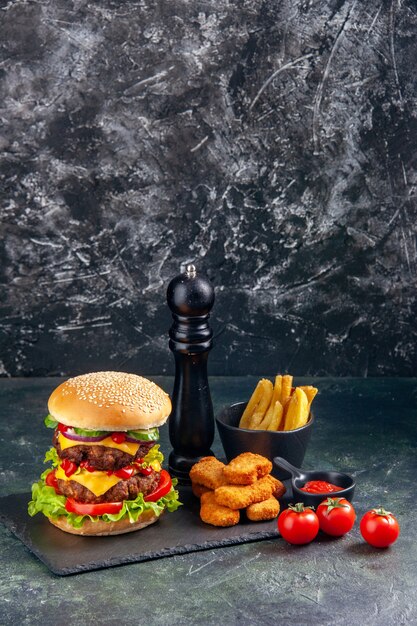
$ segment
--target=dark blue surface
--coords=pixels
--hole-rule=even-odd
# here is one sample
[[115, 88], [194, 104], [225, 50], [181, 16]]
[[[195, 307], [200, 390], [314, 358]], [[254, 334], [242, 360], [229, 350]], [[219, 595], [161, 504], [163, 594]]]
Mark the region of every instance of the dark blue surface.
[[[0, 548], [2, 554], [0, 624], [43, 624], [48, 626], [66, 622], [70, 614], [72, 623], [94, 623], [112, 626], [146, 624], [161, 626], [204, 624], [210, 626], [267, 624], [350, 626], [354, 624], [370, 626], [412, 625], [416, 623], [417, 551], [415, 501], [415, 483], [417, 472], [417, 379], [298, 379], [295, 384], [314, 384], [321, 390], [315, 401], [315, 427], [305, 459], [304, 468], [334, 469], [351, 473], [357, 482], [354, 503], [359, 519], [367, 509], [380, 505], [396, 514], [401, 525], [401, 534], [397, 543], [387, 550], [377, 550], [365, 544], [360, 536], [358, 522], [350, 533], [342, 539], [333, 539], [320, 535], [310, 546], [291, 547], [279, 538], [91, 572], [63, 578], [55, 576], [18, 541], [9, 530], [0, 525]], [[0, 495], [25, 492], [41, 471], [44, 452], [49, 447], [51, 434], [42, 424], [48, 395], [57, 384], [58, 380], [1, 380], [0, 389], [0, 436], [2, 444], [2, 470], [0, 474]], [[216, 412], [225, 404], [246, 400], [255, 386], [255, 378], [212, 378], [210, 382]], [[169, 452], [168, 430], [163, 426], [161, 441], [165, 454]], [[161, 377], [157, 382], [170, 392], [173, 380]], [[217, 437], [213, 448], [218, 456], [223, 454]]]

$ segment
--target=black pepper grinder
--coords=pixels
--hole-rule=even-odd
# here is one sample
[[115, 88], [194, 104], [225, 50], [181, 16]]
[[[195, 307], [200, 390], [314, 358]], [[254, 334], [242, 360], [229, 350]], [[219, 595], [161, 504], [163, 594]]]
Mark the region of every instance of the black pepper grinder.
[[190, 484], [189, 473], [191, 468], [202, 456], [212, 456], [211, 446], [214, 438], [214, 422], [212, 402], [208, 383], [207, 368], [208, 354], [212, 346], [212, 338], [213, 334], [208, 322], [215, 298], [213, 286], [207, 278], [197, 273], [194, 265], [188, 265], [185, 272], [178, 275], [170, 283], [167, 290], [167, 299], [174, 321], [169, 332], [170, 339], [169, 344], [175, 359], [175, 378], [172, 399], [172, 411], [169, 422], [169, 431], [170, 441], [173, 448], [169, 458], [169, 471], [183, 484]]

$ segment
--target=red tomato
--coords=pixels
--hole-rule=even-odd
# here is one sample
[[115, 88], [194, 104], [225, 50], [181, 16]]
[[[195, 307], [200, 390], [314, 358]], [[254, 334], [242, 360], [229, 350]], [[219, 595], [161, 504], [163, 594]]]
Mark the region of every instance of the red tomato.
[[72, 428], [70, 427], [60, 423], [59, 422], [57, 427], [58, 429], [61, 433], [65, 433], [68, 430]]
[[292, 544], [299, 545], [310, 543], [317, 536], [319, 529], [319, 522], [316, 513], [309, 507], [305, 507], [301, 502], [296, 504], [291, 505], [279, 515], [278, 522], [278, 529], [282, 537], [288, 542]]
[[123, 432], [114, 432], [111, 434], [111, 438], [115, 443], [120, 444], [124, 442], [126, 438], [126, 434]]
[[96, 471], [95, 467], [91, 465], [90, 464], [87, 460], [80, 462], [80, 467], [88, 471], [88, 472], [92, 472]]
[[60, 495], [60, 493], [56, 476], [56, 470], [52, 470], [46, 475], [45, 480], [46, 485], [54, 488], [56, 493]]
[[333, 498], [329, 497], [317, 507], [317, 516], [319, 521], [320, 529], [328, 535], [339, 537], [350, 531], [354, 525], [356, 517], [355, 510], [349, 501], [344, 498]]
[[165, 495], [170, 491], [172, 485], [172, 481], [169, 473], [165, 470], [161, 470], [160, 481], [158, 486], [156, 490], [150, 494], [144, 497], [145, 501], [155, 502], [161, 498]]
[[67, 458], [64, 458], [61, 463], [61, 466], [64, 471], [66, 476], [69, 477], [77, 471], [78, 467], [75, 463], [71, 461]]
[[380, 548], [387, 547], [396, 541], [400, 533], [400, 527], [398, 522], [394, 516], [389, 512], [385, 511], [382, 507], [379, 507], [367, 512], [362, 518], [360, 524], [360, 530], [362, 535], [366, 542], [375, 547]]
[[95, 504], [85, 503], [81, 503], [72, 498], [67, 498], [65, 505], [66, 511], [82, 515], [99, 516], [107, 513], [111, 514], [118, 513], [121, 509], [124, 503], [120, 502], [108, 502]]
[[113, 472], [116, 477], [123, 479], [128, 479], [132, 477], [135, 473], [136, 471], [136, 467], [132, 465], [127, 466], [123, 467], [122, 468], [118, 470]]

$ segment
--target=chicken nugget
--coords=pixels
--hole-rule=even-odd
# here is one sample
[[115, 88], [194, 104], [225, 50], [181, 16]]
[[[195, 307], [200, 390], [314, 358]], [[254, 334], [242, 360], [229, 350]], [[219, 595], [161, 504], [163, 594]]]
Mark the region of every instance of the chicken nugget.
[[241, 486], [235, 485], [227, 485], [219, 487], [214, 491], [215, 499], [217, 503], [235, 510], [245, 508], [252, 504], [269, 498], [272, 494], [272, 483], [265, 477], [250, 485], [245, 485]]
[[213, 491], [203, 485], [193, 482], [192, 483], [192, 489], [193, 495], [197, 497], [197, 498], [201, 498], [202, 495], [207, 492], [211, 492]]
[[204, 457], [193, 466], [190, 471], [190, 477], [191, 481], [199, 484], [213, 490], [222, 485], [226, 484], [223, 474], [223, 470], [225, 465], [213, 456]]
[[246, 510], [246, 514], [249, 520], [254, 521], [261, 521], [275, 519], [278, 515], [280, 510], [280, 506], [278, 501], [272, 496], [266, 500], [256, 503], [249, 505]]
[[225, 527], [233, 526], [239, 523], [240, 517], [240, 512], [237, 510], [233, 510], [228, 507], [217, 504], [213, 491], [210, 491], [202, 494], [201, 499], [200, 516], [202, 521], [214, 526]]
[[224, 469], [223, 473], [227, 483], [239, 485], [249, 485], [253, 483], [257, 480], [270, 473], [272, 469], [272, 464], [270, 460], [260, 455], [249, 452], [245, 452], [234, 458]]
[[273, 489], [272, 494], [275, 498], [281, 498], [284, 494], [286, 492], [286, 488], [284, 484], [282, 482], [271, 475], [267, 475], [265, 478], [271, 483], [272, 489]]

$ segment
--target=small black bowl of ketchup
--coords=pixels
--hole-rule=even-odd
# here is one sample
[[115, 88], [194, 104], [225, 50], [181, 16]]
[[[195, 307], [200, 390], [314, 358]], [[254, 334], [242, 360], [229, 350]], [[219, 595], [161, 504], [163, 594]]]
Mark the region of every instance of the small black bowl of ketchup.
[[291, 476], [291, 480], [293, 495], [293, 499], [297, 502], [302, 502], [307, 506], [312, 506], [317, 507], [326, 497], [343, 498], [352, 501], [355, 487], [355, 483], [352, 477], [348, 474], [336, 471], [318, 470], [304, 471], [292, 465], [282, 457], [273, 457], [274, 464], [281, 470], [287, 471]]

